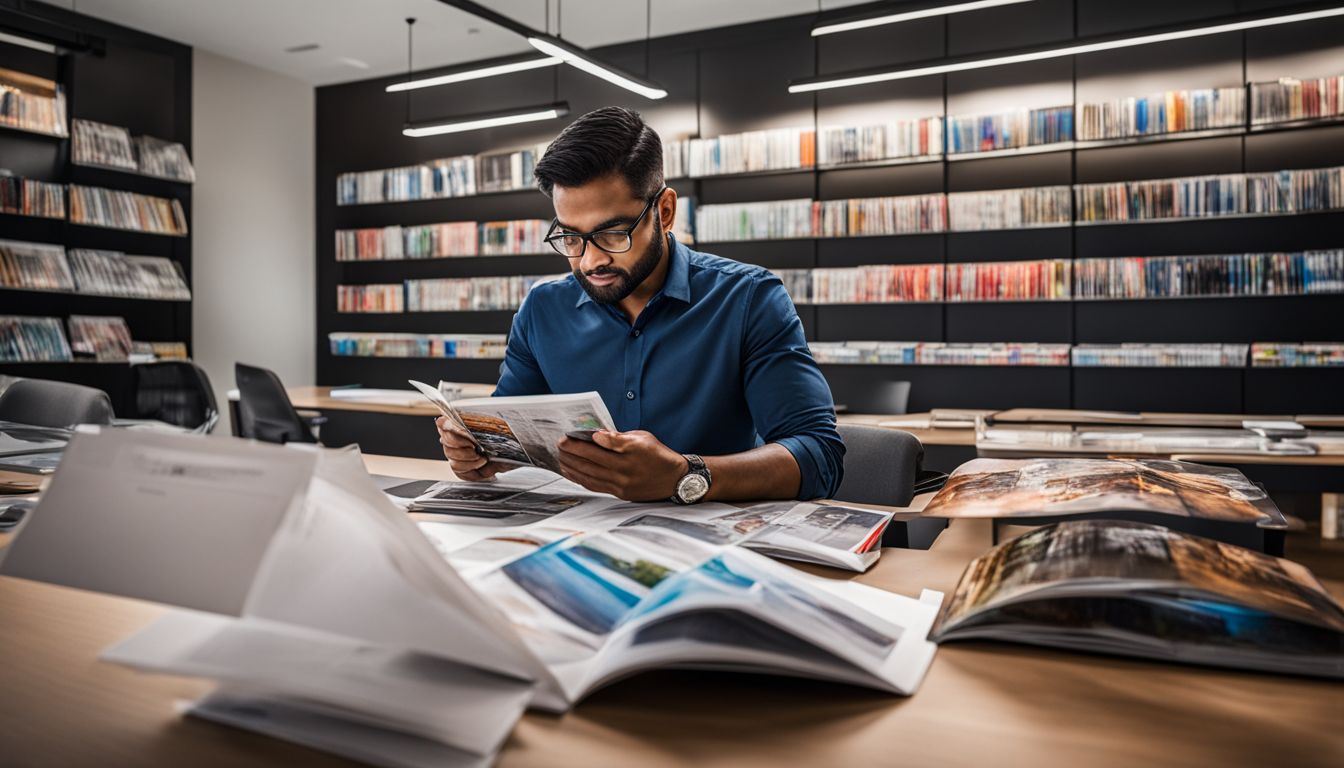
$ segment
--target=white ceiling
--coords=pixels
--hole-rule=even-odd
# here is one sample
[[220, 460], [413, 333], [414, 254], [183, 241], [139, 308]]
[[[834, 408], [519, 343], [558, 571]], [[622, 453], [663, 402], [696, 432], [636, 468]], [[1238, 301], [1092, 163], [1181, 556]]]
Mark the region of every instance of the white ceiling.
[[[406, 67], [406, 17], [416, 17], [414, 45], [417, 70], [524, 52], [531, 49], [521, 37], [434, 0], [46, 0], [57, 5], [269, 69], [318, 86], [404, 72]], [[655, 37], [766, 19], [833, 9], [868, 0], [652, 0], [651, 27]], [[634, 0], [552, 0], [552, 32], [558, 15], [563, 36], [578, 45], [590, 47], [644, 39], [647, 3]], [[481, 0], [484, 5], [535, 28], [545, 29], [547, 0]], [[317, 43], [319, 49], [286, 54], [285, 48]]]

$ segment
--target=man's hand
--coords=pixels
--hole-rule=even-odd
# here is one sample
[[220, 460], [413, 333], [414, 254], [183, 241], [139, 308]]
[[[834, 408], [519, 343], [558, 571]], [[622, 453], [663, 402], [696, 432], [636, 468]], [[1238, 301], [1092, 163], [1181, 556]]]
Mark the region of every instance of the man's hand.
[[435, 421], [444, 455], [449, 462], [453, 472], [459, 479], [469, 481], [482, 481], [491, 479], [497, 474], [515, 467], [490, 461], [478, 451], [475, 443], [455, 424], [445, 416], [439, 416]]
[[610, 494], [627, 501], [661, 501], [672, 496], [680, 479], [687, 471], [687, 461], [647, 431], [614, 432], [603, 430], [593, 433], [593, 443], [566, 437], [559, 442], [559, 454], [564, 476], [590, 490]]

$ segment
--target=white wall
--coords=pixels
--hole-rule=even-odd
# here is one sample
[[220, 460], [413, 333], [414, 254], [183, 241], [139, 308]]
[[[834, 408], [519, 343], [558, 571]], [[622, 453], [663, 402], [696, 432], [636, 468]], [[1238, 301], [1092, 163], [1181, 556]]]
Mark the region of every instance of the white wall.
[[[314, 96], [312, 85], [196, 48], [193, 59], [193, 151], [197, 180], [193, 190], [193, 358], [209, 374], [222, 410], [227, 409], [223, 394], [234, 386], [234, 362], [244, 362], [273, 369], [287, 385], [311, 384], [315, 379]], [[228, 425], [222, 421], [217, 431], [227, 433]]]

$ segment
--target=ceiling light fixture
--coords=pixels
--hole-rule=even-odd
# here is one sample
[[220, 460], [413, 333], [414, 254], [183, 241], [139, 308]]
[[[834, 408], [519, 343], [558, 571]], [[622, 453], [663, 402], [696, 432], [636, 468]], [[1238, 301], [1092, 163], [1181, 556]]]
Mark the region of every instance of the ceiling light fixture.
[[418, 138], [460, 132], [559, 118], [569, 114], [568, 102], [558, 102], [552, 104], [520, 108], [512, 110], [461, 116], [422, 124], [408, 124], [403, 130], [403, 134], [409, 137]]
[[1284, 14], [1281, 9], [1273, 13], [1236, 17], [1240, 20], [1206, 26], [1197, 26], [1149, 34], [1095, 38], [1061, 47], [1044, 48], [982, 58], [965, 58], [900, 69], [874, 70], [838, 74], [792, 81], [788, 86], [789, 93], [801, 93], [954, 72], [994, 67], [1012, 64], [1150, 44], [1334, 17], [1344, 16], [1344, 6], [1320, 8]]
[[559, 59], [565, 63], [620, 87], [651, 99], [660, 99], [666, 97], [667, 91], [654, 83], [605, 62], [579, 47], [562, 40], [558, 37], [538, 31], [471, 0], [440, 0], [442, 3], [490, 22], [521, 35], [535, 48], [548, 57]]
[[948, 15], [993, 7], [1034, 1], [1032, 0], [977, 0], [973, 2], [933, 5], [913, 9], [903, 6], [904, 10], [897, 12], [877, 12], [855, 17], [842, 18], [828, 22], [820, 22], [812, 27], [811, 36], [817, 36], [838, 33], [938, 16]]
[[475, 65], [436, 76], [403, 81], [386, 86], [385, 91], [390, 93], [417, 89], [491, 77], [511, 73], [553, 66], [563, 63], [561, 59], [551, 56], [539, 57], [528, 53], [528, 55], [486, 66]]

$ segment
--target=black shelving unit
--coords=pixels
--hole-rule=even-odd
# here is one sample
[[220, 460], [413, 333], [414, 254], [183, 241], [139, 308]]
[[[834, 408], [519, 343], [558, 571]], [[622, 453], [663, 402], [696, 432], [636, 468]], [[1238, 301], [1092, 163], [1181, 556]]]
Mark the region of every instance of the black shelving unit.
[[[0, 42], [0, 66], [54, 80], [64, 88], [68, 119], [86, 119], [127, 127], [133, 135], [147, 134], [183, 144], [191, 154], [192, 121], [192, 53], [190, 47], [59, 8], [28, 3], [13, 22], [20, 27], [33, 15], [40, 15], [59, 28], [104, 40], [104, 53], [51, 53]], [[0, 166], [18, 175], [50, 182], [103, 187], [180, 200], [190, 228], [192, 185], [136, 173], [74, 164], [70, 157], [70, 139], [13, 130], [0, 131]], [[2, 313], [66, 318], [73, 314], [124, 316], [134, 340], [182, 342], [192, 351], [192, 302], [112, 297], [77, 293], [0, 290]], [[68, 221], [0, 215], [4, 239], [64, 245], [67, 249], [89, 248], [121, 251], [128, 254], [167, 257], [180, 265], [188, 285], [192, 286], [192, 238], [74, 224]], [[118, 413], [125, 413], [133, 398], [131, 369], [127, 363], [92, 363], [80, 362], [0, 363], [0, 374], [70, 381], [107, 390]], [[0, 6], [0, 18], [14, 13]]]
[[[564, 97], [575, 115], [612, 103], [638, 108], [665, 137], [714, 136], [771, 128], [866, 124], [960, 112], [969, 94], [1048, 81], [1081, 104], [1080, 86], [1108, 76], [1138, 74], [1171, 89], [1257, 80], [1254, 63], [1287, 53], [1315, 50], [1341, 61], [1344, 22], [1330, 20], [1102, 54], [798, 95], [784, 88], [789, 79], [1049, 42], [1214, 16], [1227, 10], [1198, 4], [1108, 12], [1102, 0], [1043, 1], [820, 38], [809, 37], [810, 15], [657, 39], [649, 45], [650, 76], [668, 88], [669, 98], [652, 103], [566, 68], [427, 90], [412, 103], [418, 117], [455, 113], [464, 102], [487, 109]], [[552, 137], [562, 121], [418, 140], [400, 137], [404, 101], [383, 93], [389, 78], [317, 89], [318, 382], [400, 387], [409, 374], [450, 379], [469, 370], [447, 361], [331, 357], [327, 332], [391, 329], [387, 317], [406, 321], [395, 329], [418, 332], [507, 331], [509, 312], [475, 323], [465, 313], [368, 317], [335, 313], [335, 285], [426, 277], [510, 274], [499, 260], [468, 267], [452, 260], [368, 264], [334, 262], [334, 230], [445, 221], [551, 217], [545, 197], [529, 192], [395, 204], [335, 206], [335, 177], [342, 172], [406, 166], [440, 157], [531, 145]], [[1344, 122], [1331, 119], [971, 153], [669, 180], [679, 195], [694, 197], [697, 205], [805, 198], [821, 200], [973, 191], [1344, 165]], [[1344, 341], [1344, 296], [1167, 299], [799, 306], [809, 340], [868, 340], [1101, 343], [1117, 341]], [[824, 365], [837, 400], [857, 411], [881, 381], [911, 380], [910, 407], [1098, 407], [1161, 410], [1303, 412], [1344, 413], [1344, 369], [1130, 369], [1012, 366]], [[697, 244], [706, 251], [775, 269], [904, 264], [1291, 251], [1344, 246], [1344, 212], [1091, 224], [1014, 230]], [[644, 71], [643, 43], [601, 49], [612, 62]], [[1229, 78], [1220, 83], [1186, 82], [1182, 67], [1225, 66]], [[525, 257], [511, 274], [548, 274]], [[494, 381], [498, 364], [479, 366], [479, 381]], [[1292, 397], [1303, 386], [1313, 395]]]

